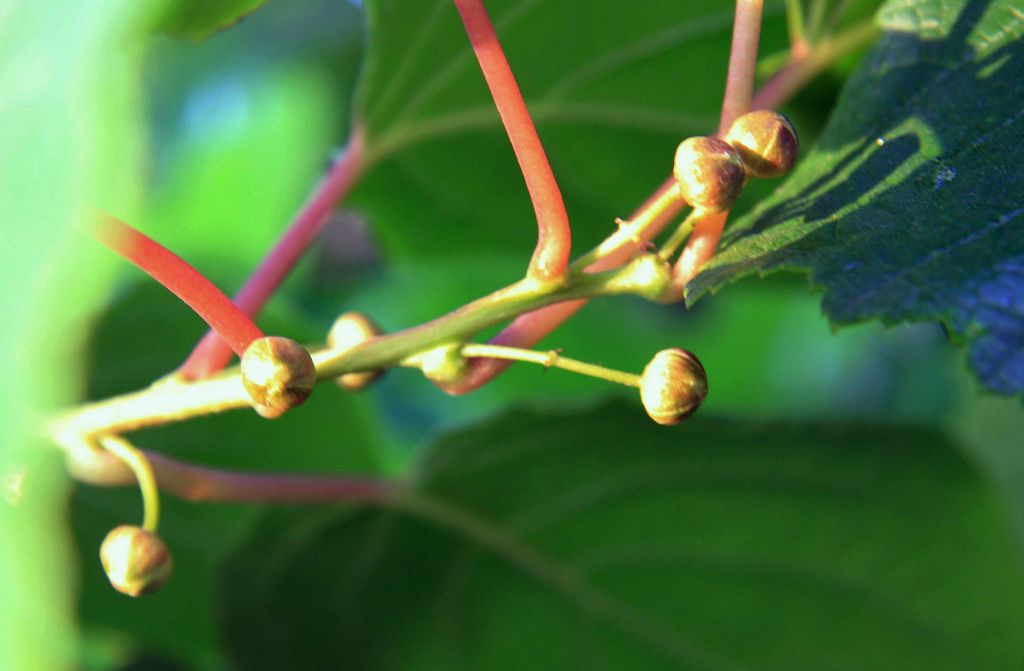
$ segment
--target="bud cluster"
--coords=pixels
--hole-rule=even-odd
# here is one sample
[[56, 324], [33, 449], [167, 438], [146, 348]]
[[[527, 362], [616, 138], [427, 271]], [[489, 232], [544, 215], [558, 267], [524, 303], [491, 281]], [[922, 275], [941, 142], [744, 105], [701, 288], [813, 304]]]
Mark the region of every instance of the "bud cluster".
[[771, 110], [759, 110], [743, 115], [735, 120], [723, 139], [708, 137], [694, 137], [686, 139], [678, 146], [675, 157], [674, 174], [681, 196], [690, 206], [712, 212], [728, 210], [741, 192], [747, 177], [765, 178], [783, 175], [792, 168], [798, 154], [798, 138], [792, 125], [785, 116]]

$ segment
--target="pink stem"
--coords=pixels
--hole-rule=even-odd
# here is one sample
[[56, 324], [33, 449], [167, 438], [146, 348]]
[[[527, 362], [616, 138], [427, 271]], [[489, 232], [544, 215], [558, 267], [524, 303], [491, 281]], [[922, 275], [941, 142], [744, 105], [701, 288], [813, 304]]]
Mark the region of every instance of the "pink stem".
[[753, 94], [763, 9], [763, 0], [737, 0], [727, 78], [720, 119], [718, 135], [724, 135], [735, 119], [749, 111]]
[[173, 293], [199, 315], [226, 343], [240, 357], [252, 341], [264, 336], [259, 328], [222, 292], [205, 277], [182, 259], [152, 239], [110, 215], [104, 213], [93, 230], [96, 237], [105, 245], [140, 268]]
[[[272, 473], [248, 473], [204, 467], [173, 459], [152, 451], [143, 451], [152, 468], [160, 490], [188, 501], [222, 502], [313, 503], [329, 503], [336, 502], [361, 503], [384, 499], [398, 492], [400, 484], [373, 478], [326, 476], [305, 474], [287, 475]], [[92, 485], [107, 486], [135, 485], [135, 475], [118, 459], [109, 453], [83, 443], [68, 453], [70, 471], [78, 480]]]
[[[364, 141], [361, 129], [355, 128], [347, 146], [315, 189], [313, 193], [283, 235], [236, 295], [234, 301], [245, 314], [255, 317], [301, 258], [329, 219], [329, 214], [352, 187], [361, 172]], [[186, 379], [199, 379], [208, 377], [222, 370], [231, 359], [231, 349], [216, 332], [211, 331], [204, 336], [181, 367], [179, 373]]]
[[481, 0], [454, 0], [521, 169], [535, 212], [538, 228], [538, 241], [527, 272], [541, 281], [561, 278], [565, 273], [570, 255], [571, 235], [568, 217], [560, 191], [528, 110], [493, 27]]

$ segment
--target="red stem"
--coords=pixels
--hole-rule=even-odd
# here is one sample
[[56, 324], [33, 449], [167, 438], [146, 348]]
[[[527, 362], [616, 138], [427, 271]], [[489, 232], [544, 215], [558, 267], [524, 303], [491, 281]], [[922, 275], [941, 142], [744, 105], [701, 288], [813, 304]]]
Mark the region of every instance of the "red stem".
[[205, 277], [185, 261], [152, 239], [108, 214], [102, 214], [92, 231], [98, 240], [120, 255], [140, 268], [173, 293], [197, 313], [227, 344], [240, 357], [253, 340], [263, 337], [263, 333], [231, 300]]
[[[353, 186], [362, 168], [363, 134], [361, 129], [356, 128], [344, 150], [321, 181], [284, 234], [235, 296], [234, 301], [245, 314], [255, 317], [301, 258], [328, 220], [331, 211]], [[204, 336], [181, 367], [179, 373], [186, 379], [199, 379], [208, 377], [223, 369], [231, 359], [231, 348], [214, 330]]]
[[563, 277], [570, 257], [571, 235], [568, 218], [561, 193], [525, 103], [493, 27], [481, 0], [454, 0], [489, 89], [518, 161], [534, 208], [538, 227], [538, 242], [531, 260], [528, 273], [539, 280], [553, 280]]
[[757, 64], [757, 57], [762, 19], [763, 7], [763, 0], [737, 0], [729, 64], [718, 135], [724, 135], [735, 119], [750, 110]]

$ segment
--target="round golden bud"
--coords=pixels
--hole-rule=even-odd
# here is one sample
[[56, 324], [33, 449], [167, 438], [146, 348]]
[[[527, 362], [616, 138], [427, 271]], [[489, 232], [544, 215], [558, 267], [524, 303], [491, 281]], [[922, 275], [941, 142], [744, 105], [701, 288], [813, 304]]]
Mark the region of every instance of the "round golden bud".
[[[332, 350], [343, 352], [351, 349], [379, 335], [381, 331], [371, 320], [361, 313], [357, 312], [347, 312], [337, 318], [331, 328], [327, 340], [328, 345]], [[364, 388], [382, 374], [382, 370], [368, 371], [343, 374], [337, 380], [338, 385], [349, 391], [356, 391]]]
[[269, 336], [252, 341], [241, 360], [241, 370], [243, 385], [255, 403], [257, 411], [265, 417], [272, 418], [303, 403], [311, 392], [316, 381], [316, 370], [309, 352], [301, 345], [293, 340], [283, 337]]
[[758, 110], [741, 116], [734, 121], [725, 137], [725, 141], [732, 145], [740, 155], [747, 172], [752, 176], [763, 178], [780, 176], [790, 171], [797, 159], [799, 144], [796, 132], [789, 120], [783, 115], [771, 110]]
[[165, 544], [156, 534], [136, 526], [123, 525], [117, 527], [108, 533], [100, 547], [100, 558], [105, 572], [112, 586], [119, 591], [133, 597], [156, 591], [166, 582], [172, 572], [172, 558]]
[[461, 380], [465, 374], [468, 367], [468, 362], [461, 352], [462, 343], [450, 343], [438, 346], [419, 355], [419, 365], [425, 377], [438, 385], [442, 386], [455, 383]]
[[694, 137], [684, 140], [678, 147], [675, 155], [674, 174], [683, 198], [690, 206], [712, 212], [724, 211], [730, 208], [742, 190], [746, 176], [744, 165], [739, 154], [731, 145], [717, 138], [707, 137]]
[[679, 348], [672, 348], [658, 352], [641, 374], [640, 388], [641, 400], [649, 416], [656, 422], [663, 425], [675, 425], [696, 411], [708, 393], [708, 386], [706, 373], [701, 363], [693, 353]]
[[671, 289], [672, 277], [672, 265], [655, 252], [643, 254], [635, 258], [619, 271], [618, 280], [626, 290], [649, 301], [658, 302], [674, 302], [668, 300]]

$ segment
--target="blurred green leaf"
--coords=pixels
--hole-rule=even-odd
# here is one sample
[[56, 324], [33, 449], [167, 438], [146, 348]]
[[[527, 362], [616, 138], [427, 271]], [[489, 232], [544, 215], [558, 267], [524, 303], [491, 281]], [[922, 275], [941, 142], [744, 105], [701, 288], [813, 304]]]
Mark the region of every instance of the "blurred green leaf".
[[143, 150], [137, 75], [143, 54], [140, 41], [150, 20], [163, 4], [102, 0], [83, 4], [47, 2], [4, 3], [0, 25], [0, 216], [4, 229], [0, 253], [0, 312], [5, 318], [0, 334], [0, 380], [0, 582], [0, 668], [39, 671], [76, 668], [79, 639], [73, 608], [78, 566], [71, 562], [66, 526], [67, 482], [60, 453], [43, 436], [50, 412], [77, 399], [82, 373], [81, 350], [88, 328], [87, 319], [109, 289], [111, 265], [100, 248], [82, 235], [81, 228], [99, 206], [129, 217], [137, 208]]
[[169, 5], [156, 24], [157, 29], [178, 37], [202, 40], [216, 32], [231, 27], [264, 4], [267, 0], [170, 0]]
[[1024, 656], [1024, 573], [1007, 522], [986, 485], [948, 442], [932, 430], [908, 428], [802, 424], [756, 424], [698, 419], [672, 430], [654, 426], [635, 403], [602, 406], [589, 413], [555, 416], [519, 412], [444, 439], [427, 454], [408, 499], [381, 510], [272, 511], [224, 567], [225, 626], [232, 654], [242, 668], [507, 669], [625, 668], [892, 669], [1003, 669], [1019, 667]]
[[[552, 2], [493, 0], [486, 3], [563, 192], [580, 250], [611, 233], [616, 216], [628, 216], [670, 172], [673, 152], [681, 138], [715, 130], [724, 83], [734, 3], [724, 0], [693, 0], [685, 3], [645, 0], [622, 5], [578, 0]], [[397, 257], [430, 257], [458, 250], [519, 253], [524, 264], [537, 238], [534, 217], [521, 175], [454, 6], [448, 1], [369, 0], [366, 5], [371, 38], [356, 108], [366, 127], [371, 168], [352, 199], [367, 210], [388, 251]], [[781, 48], [786, 37], [781, 3], [771, 3], [766, 11], [765, 49]]]
[[1006, 394], [1024, 391], [1024, 227], [1019, 224], [1024, 208], [1024, 150], [1020, 141], [1024, 128], [1020, 101], [1024, 93], [1024, 22], [1014, 0], [940, 2], [931, 0], [908, 3], [901, 0], [888, 3], [879, 15], [885, 35], [848, 86], [826, 131], [791, 179], [725, 235], [723, 249], [690, 286], [690, 300], [745, 275], [785, 269], [807, 270], [814, 285], [824, 288], [824, 310], [839, 325], [878, 317], [886, 324], [937, 319], [970, 344], [970, 365], [987, 387]]

